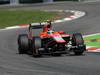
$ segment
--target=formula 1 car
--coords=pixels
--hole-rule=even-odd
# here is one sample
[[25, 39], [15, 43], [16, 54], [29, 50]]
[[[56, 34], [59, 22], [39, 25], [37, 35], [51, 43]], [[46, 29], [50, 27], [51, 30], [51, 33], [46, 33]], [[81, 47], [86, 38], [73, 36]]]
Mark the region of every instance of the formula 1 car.
[[[28, 34], [19, 34], [18, 39], [18, 48], [19, 54], [30, 54], [35, 57], [38, 57], [44, 55], [57, 55], [66, 54], [72, 52], [76, 55], [82, 55], [86, 50], [86, 44], [85, 46], [83, 38], [81, 34], [82, 33], [75, 33], [71, 35], [72, 34], [67, 34], [63, 31], [60, 31], [56, 32], [51, 29], [52, 26], [51, 21], [49, 21], [45, 23], [38, 23], [34, 25], [32, 24], [29, 25], [29, 30]], [[34, 36], [33, 29], [42, 29], [42, 32], [39, 33], [38, 36]]]

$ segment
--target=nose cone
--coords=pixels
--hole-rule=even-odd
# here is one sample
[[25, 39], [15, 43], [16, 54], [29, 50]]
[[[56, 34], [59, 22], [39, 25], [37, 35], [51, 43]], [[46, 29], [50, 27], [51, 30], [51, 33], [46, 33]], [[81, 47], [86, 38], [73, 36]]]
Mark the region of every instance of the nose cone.
[[52, 35], [54, 40], [58, 43], [65, 43], [67, 41], [64, 40], [60, 34], [56, 34]]

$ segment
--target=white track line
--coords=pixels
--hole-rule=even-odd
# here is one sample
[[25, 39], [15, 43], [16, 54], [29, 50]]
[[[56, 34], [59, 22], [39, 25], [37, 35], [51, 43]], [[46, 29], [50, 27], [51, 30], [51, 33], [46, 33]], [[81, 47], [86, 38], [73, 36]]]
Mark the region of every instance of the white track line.
[[83, 37], [87, 37], [91, 36], [100, 35], [100, 33], [94, 33], [96, 34], [92, 34], [83, 36]]

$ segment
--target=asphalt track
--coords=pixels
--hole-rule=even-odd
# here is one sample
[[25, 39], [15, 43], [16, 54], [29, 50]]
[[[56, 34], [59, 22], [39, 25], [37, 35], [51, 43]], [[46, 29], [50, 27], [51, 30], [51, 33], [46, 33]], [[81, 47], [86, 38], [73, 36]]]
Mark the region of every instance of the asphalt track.
[[[98, 53], [86, 53], [85, 55], [81, 56], [72, 56], [64, 55], [60, 57], [45, 56], [41, 58], [34, 58], [28, 55], [20, 55], [18, 54], [17, 45], [17, 37], [18, 33], [25, 33], [27, 29], [13, 29], [15, 30], [10, 30], [0, 31], [0, 75], [100, 75], [100, 54]], [[19, 9], [29, 9], [27, 10], [34, 9], [42, 9], [40, 10], [48, 9], [52, 9], [75, 10], [79, 10], [84, 11], [88, 14], [85, 17], [75, 20], [67, 22], [56, 24], [58, 25], [54, 25], [54, 29], [57, 30], [61, 29], [64, 30], [69, 33], [80, 32], [84, 34], [85, 35], [100, 32], [100, 12], [99, 7], [100, 9], [100, 2], [90, 3], [74, 3], [70, 2], [66, 3], [67, 2], [63, 3], [59, 3], [50, 5], [51, 4], [35, 5], [28, 5], [21, 8], [14, 7], [14, 8]], [[11, 7], [7, 7], [4, 9], [11, 9]]]

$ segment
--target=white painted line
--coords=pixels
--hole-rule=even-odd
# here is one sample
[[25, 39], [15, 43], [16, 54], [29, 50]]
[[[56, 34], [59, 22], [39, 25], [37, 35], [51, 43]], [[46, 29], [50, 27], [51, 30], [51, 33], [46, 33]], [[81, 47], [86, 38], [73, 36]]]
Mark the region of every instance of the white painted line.
[[94, 46], [86, 46], [86, 49], [92, 48]]
[[65, 20], [69, 21], [73, 19], [69, 18], [64, 18], [64, 20]]
[[55, 20], [57, 21], [53, 21], [56, 23], [63, 22], [60, 20]]
[[5, 29], [11, 29], [20, 28], [20, 26], [14, 26], [10, 27], [6, 27]]
[[87, 37], [91, 36], [100, 35], [100, 33], [96, 33], [96, 34], [85, 35], [82, 37]]

